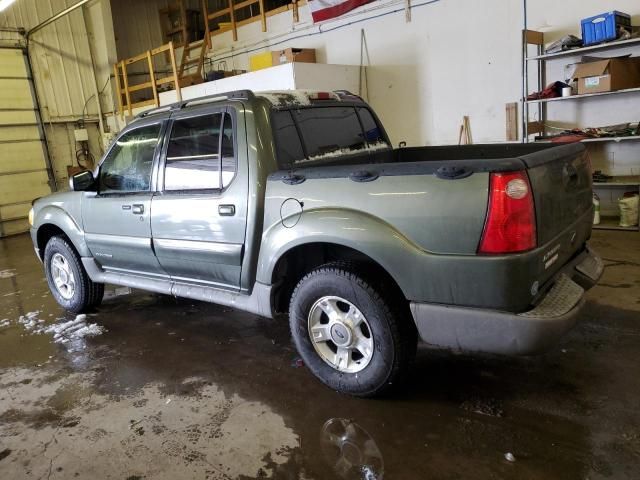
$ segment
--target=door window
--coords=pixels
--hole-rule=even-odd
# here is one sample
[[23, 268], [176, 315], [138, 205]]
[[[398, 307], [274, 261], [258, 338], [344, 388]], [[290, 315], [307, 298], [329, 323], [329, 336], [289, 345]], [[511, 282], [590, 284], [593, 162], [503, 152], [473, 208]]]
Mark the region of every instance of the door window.
[[99, 193], [105, 193], [141, 192], [150, 190], [152, 168], [155, 148], [158, 143], [161, 125], [155, 124], [129, 131], [119, 138], [101, 165], [99, 175]]
[[218, 189], [226, 187], [234, 177], [237, 170], [234, 143], [232, 117], [227, 114], [220, 113], [188, 118], [174, 121], [167, 152], [164, 177], [164, 187], [166, 191], [187, 190]]

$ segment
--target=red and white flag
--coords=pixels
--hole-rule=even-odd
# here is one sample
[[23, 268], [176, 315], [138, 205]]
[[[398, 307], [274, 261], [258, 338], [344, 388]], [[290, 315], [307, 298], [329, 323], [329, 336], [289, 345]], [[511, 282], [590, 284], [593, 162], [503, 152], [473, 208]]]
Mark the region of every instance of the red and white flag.
[[312, 16], [313, 22], [319, 22], [340, 16], [358, 7], [371, 2], [372, 0], [309, 0], [308, 3]]

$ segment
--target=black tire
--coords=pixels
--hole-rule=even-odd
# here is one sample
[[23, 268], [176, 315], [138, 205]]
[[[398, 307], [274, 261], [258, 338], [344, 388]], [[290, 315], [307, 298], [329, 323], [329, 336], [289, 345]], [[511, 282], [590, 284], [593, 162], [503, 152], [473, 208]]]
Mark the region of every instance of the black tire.
[[[47, 281], [51, 292], [58, 303], [65, 309], [74, 313], [80, 313], [91, 309], [99, 305], [102, 301], [104, 293], [104, 284], [92, 282], [81, 263], [79, 256], [67, 238], [61, 235], [51, 237], [46, 245], [43, 259]], [[52, 259], [56, 254], [61, 255], [66, 261], [75, 281], [75, 286], [71, 298], [65, 298], [54, 282], [52, 271]]]
[[[417, 341], [415, 327], [408, 311], [397, 294], [382, 294], [393, 290], [390, 286], [375, 280], [379, 275], [366, 274], [366, 268], [360, 268], [356, 265], [342, 262], [335, 262], [318, 267], [305, 276], [297, 285], [292, 295], [289, 313], [291, 333], [299, 354], [311, 372], [325, 384], [338, 392], [361, 397], [371, 397], [386, 393], [401, 382], [415, 356]], [[364, 369], [356, 373], [349, 373], [340, 371], [325, 361], [316, 350], [310, 337], [308, 319], [311, 310], [318, 300], [326, 296], [335, 296], [345, 299], [359, 309], [368, 322], [374, 347], [371, 359]]]

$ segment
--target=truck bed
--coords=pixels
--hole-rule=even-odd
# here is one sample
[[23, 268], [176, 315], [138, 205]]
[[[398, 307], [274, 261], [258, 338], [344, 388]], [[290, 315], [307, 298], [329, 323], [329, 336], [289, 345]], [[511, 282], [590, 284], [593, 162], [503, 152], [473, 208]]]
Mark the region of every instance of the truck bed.
[[[525, 145], [503, 144], [388, 149], [308, 162], [298, 167], [273, 173], [268, 178], [265, 229], [282, 221], [280, 203], [283, 198], [296, 198], [304, 205], [302, 218], [315, 211], [343, 209], [371, 216], [391, 227], [425, 258], [425, 270], [412, 281], [424, 283], [418, 290], [422, 301], [494, 308], [521, 312], [533, 302], [538, 291], [544, 290], [563, 266], [582, 251], [591, 233], [592, 211], [591, 175], [584, 146], [579, 144], [556, 145], [540, 144]], [[516, 254], [492, 256], [478, 255], [478, 248], [486, 218], [490, 172], [526, 171], [534, 195], [537, 231], [537, 246], [533, 251]], [[431, 274], [438, 278], [438, 285], [428, 284]], [[487, 281], [493, 282], [490, 289], [486, 285]]]

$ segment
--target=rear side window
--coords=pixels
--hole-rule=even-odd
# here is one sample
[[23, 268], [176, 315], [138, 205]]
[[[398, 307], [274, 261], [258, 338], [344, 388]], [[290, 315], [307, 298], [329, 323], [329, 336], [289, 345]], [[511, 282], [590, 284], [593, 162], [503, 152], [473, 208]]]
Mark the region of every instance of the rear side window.
[[381, 129], [376, 122], [370, 110], [366, 108], [358, 108], [357, 110], [363, 127], [364, 133], [365, 138], [368, 143], [376, 143], [384, 141]]
[[302, 108], [295, 110], [286, 110], [274, 111], [272, 115], [276, 146], [277, 159], [280, 167], [287, 168], [298, 163], [325, 160], [378, 148], [389, 148], [384, 139], [382, 131], [369, 110], [365, 108], [349, 106], [329, 106], [325, 107]]
[[164, 177], [164, 189], [168, 191], [185, 190], [220, 189], [226, 187], [232, 180], [237, 169], [234, 146], [233, 127], [231, 116], [227, 114], [218, 113], [177, 120], [173, 122], [166, 158]]
[[280, 165], [290, 165], [297, 161], [305, 158], [301, 142], [294, 122], [290, 111], [286, 110], [284, 111], [274, 112], [273, 118], [274, 130], [274, 134], [276, 138], [277, 155], [277, 159]]

